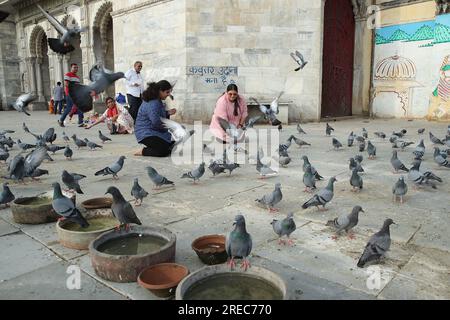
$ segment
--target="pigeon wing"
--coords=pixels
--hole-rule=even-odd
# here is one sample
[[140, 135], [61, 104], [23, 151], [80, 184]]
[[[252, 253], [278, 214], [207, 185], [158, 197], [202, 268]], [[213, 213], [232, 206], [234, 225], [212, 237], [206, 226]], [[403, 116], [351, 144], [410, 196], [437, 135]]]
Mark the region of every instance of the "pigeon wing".
[[93, 101], [92, 97], [89, 93], [93, 90], [90, 86], [82, 85], [77, 83], [71, 82], [69, 82], [69, 94], [72, 99], [74, 103], [82, 112], [86, 112], [92, 110], [93, 106]]
[[66, 33], [67, 31], [67, 29], [55, 18], [41, 7], [40, 5], [36, 4], [37, 6], [44, 15], [57, 31], [62, 35]]

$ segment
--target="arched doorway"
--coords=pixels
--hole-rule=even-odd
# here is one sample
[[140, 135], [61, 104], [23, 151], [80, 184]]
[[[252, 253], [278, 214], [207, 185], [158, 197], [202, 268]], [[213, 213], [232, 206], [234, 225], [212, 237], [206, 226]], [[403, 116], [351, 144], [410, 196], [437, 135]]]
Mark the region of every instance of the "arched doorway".
[[37, 94], [38, 100], [40, 102], [46, 102], [50, 100], [51, 96], [50, 76], [49, 71], [49, 65], [47, 40], [47, 36], [43, 28], [38, 25], [33, 30], [30, 37], [30, 50], [31, 64], [28, 66], [30, 71], [29, 74], [29, 81], [33, 93]]
[[355, 29], [355, 19], [351, 0], [328, 0], [325, 2], [324, 25], [323, 50], [323, 57], [322, 66], [323, 70], [322, 79], [322, 93], [321, 114], [322, 118], [327, 117], [351, 116], [352, 112], [353, 77], [354, 55]]
[[[93, 46], [94, 50], [99, 51], [94, 53], [95, 57], [95, 63], [99, 63], [109, 70], [114, 70], [114, 54], [113, 31], [113, 21], [110, 14], [113, 8], [111, 2], [105, 2], [98, 10], [94, 20], [93, 29], [93, 39], [94, 43]], [[115, 86], [110, 86], [105, 92], [102, 98], [109, 96], [115, 97]]]

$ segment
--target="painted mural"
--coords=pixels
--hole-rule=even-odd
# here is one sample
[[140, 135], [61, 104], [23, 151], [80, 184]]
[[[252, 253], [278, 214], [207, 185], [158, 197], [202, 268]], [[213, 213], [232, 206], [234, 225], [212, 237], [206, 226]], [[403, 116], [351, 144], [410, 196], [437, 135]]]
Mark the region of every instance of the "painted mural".
[[449, 55], [450, 49], [450, 14], [437, 16], [435, 20], [396, 25], [383, 27], [376, 30], [375, 51], [373, 105], [374, 114], [384, 117], [425, 118], [439, 120], [450, 119], [449, 99], [450, 77]]

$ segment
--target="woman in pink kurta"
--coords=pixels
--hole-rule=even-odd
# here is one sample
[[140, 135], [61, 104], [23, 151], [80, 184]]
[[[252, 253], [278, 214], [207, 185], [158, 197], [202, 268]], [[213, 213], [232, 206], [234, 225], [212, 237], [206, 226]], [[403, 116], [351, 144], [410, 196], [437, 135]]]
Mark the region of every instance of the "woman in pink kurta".
[[227, 136], [225, 132], [219, 124], [218, 117], [222, 118], [235, 125], [239, 128], [240, 127], [244, 126], [248, 113], [246, 101], [243, 96], [238, 94], [238, 87], [234, 84], [230, 84], [227, 88], [226, 92], [218, 99], [214, 113], [212, 119], [210, 126], [210, 130], [213, 135], [218, 139], [222, 141], [229, 141], [229, 137]]

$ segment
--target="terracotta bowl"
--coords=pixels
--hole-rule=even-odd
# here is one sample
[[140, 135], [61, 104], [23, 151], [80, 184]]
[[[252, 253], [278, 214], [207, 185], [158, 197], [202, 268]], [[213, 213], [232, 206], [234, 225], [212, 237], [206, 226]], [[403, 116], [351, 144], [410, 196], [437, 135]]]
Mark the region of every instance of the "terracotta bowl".
[[200, 237], [196, 239], [192, 242], [192, 248], [196, 253], [202, 262], [208, 265], [212, 265], [219, 264], [226, 262], [228, 257], [225, 248], [225, 241], [226, 239], [224, 235], [219, 235], [207, 235]]
[[82, 206], [86, 209], [96, 209], [111, 208], [112, 202], [112, 198], [106, 197], [103, 197], [99, 198], [95, 198], [87, 200], [83, 202], [82, 201]]
[[189, 274], [189, 270], [185, 266], [174, 263], [162, 263], [160, 264], [153, 265], [145, 269], [139, 274], [138, 279], [138, 284], [144, 288], [148, 289], [155, 295], [159, 297], [166, 298], [174, 295], [176, 288], [180, 281], [184, 278]]

